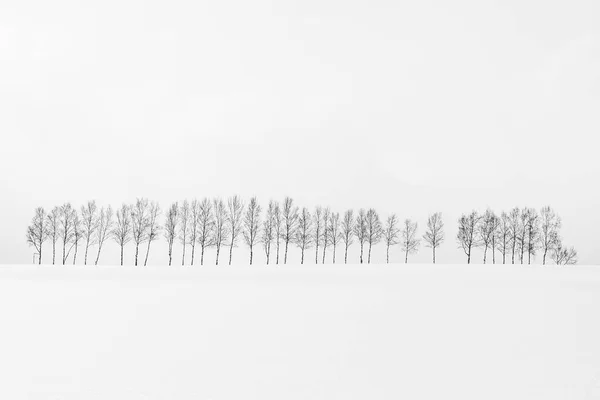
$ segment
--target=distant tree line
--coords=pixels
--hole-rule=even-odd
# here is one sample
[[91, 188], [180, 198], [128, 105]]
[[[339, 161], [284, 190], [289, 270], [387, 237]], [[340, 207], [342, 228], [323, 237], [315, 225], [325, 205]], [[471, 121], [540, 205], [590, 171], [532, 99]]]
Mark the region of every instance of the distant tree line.
[[[335, 264], [338, 251], [343, 252], [344, 263], [348, 263], [348, 250], [355, 242], [360, 247], [359, 263], [371, 263], [372, 248], [383, 241], [386, 251], [386, 263], [390, 262], [390, 248], [400, 245], [406, 264], [410, 255], [417, 253], [422, 242], [432, 251], [432, 261], [436, 264], [436, 251], [445, 240], [444, 225], [441, 212], [428, 216], [425, 233], [419, 237], [417, 223], [408, 218], [402, 221], [393, 213], [383, 221], [375, 209], [348, 210], [341, 214], [326, 207], [317, 206], [313, 210], [295, 205], [293, 198], [287, 197], [281, 203], [272, 200], [264, 210], [255, 196], [246, 203], [238, 195], [225, 199], [220, 198], [175, 202], [163, 213], [158, 203], [142, 198], [113, 210], [111, 206], [98, 207], [95, 201], [90, 201], [78, 210], [68, 202], [47, 212], [42, 206], [37, 208], [26, 234], [27, 243], [35, 248], [40, 265], [46, 252], [43, 246], [47, 241], [51, 246], [52, 264], [56, 263], [58, 245], [59, 261], [66, 265], [72, 254], [72, 263], [76, 264], [78, 255], [83, 251], [83, 264], [98, 264], [106, 241], [114, 241], [120, 248], [120, 265], [124, 264], [126, 246], [132, 242], [134, 249], [133, 265], [147, 265], [152, 243], [163, 237], [167, 242], [168, 262], [172, 266], [174, 245], [180, 244], [182, 252], [181, 264], [194, 265], [198, 255], [202, 266], [205, 262], [205, 250], [215, 248], [215, 264], [219, 265], [222, 249], [228, 249], [228, 264], [232, 262], [234, 248], [243, 240], [249, 250], [249, 264], [253, 263], [256, 251], [264, 252], [267, 264], [287, 264], [289, 246], [296, 246], [300, 252], [300, 263], [313, 251], [315, 263], [326, 263], [327, 255]], [[573, 247], [564, 247], [560, 235], [561, 219], [550, 207], [544, 207], [538, 212], [530, 208], [514, 208], [508, 213], [502, 212], [499, 217], [489, 209], [483, 214], [474, 211], [458, 219], [457, 243], [466, 255], [469, 264], [474, 248], [482, 248], [483, 262], [487, 263], [490, 251], [493, 264], [498, 254], [504, 263], [531, 263], [532, 257], [540, 254], [544, 265], [550, 259], [561, 265], [577, 263], [577, 254]]]

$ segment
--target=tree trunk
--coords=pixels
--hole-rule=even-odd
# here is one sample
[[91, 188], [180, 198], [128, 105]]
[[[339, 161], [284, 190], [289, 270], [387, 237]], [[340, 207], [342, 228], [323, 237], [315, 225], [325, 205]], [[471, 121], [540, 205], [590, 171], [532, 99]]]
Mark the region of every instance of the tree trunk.
[[276, 252], [276, 265], [280, 264], [279, 263], [280, 244], [279, 237], [277, 241]]
[[253, 261], [253, 246], [250, 246], [250, 265], [252, 265]]
[[284, 264], [288, 263], [287, 262], [288, 249], [288, 245], [289, 241], [287, 239], [285, 242], [285, 247]]
[[371, 258], [371, 252], [372, 244], [373, 243], [369, 242], [368, 258], [368, 264], [370, 264]]
[[336, 244], [334, 244], [333, 247], [333, 259], [332, 263], [335, 264], [336, 258]]
[[136, 243], [136, 247], [135, 256], [134, 266], [138, 266], [138, 261], [139, 247], [139, 243]]
[[183, 249], [182, 262], [182, 266], [186, 265], [185, 264], [185, 252], [186, 248], [185, 239], [184, 237], [183, 244]]
[[217, 245], [216, 258], [216, 265], [219, 265], [219, 259], [220, 249], [220, 245]]
[[191, 262], [191, 264], [189, 265], [193, 266], [194, 264], [195, 248], [195, 240], [192, 244]]
[[231, 246], [230, 244], [229, 259], [229, 265], [231, 265], [232, 259], [232, 254], [233, 244], [233, 240]]
[[318, 239], [318, 235], [317, 233], [316, 247], [315, 260], [315, 264], [318, 264], [319, 250]]
[[322, 265], [323, 264], [325, 264], [326, 256], [326, 250], [327, 246], [324, 246], [323, 251]]
[[345, 248], [345, 254], [344, 263], [347, 264], [348, 249], [348, 245], [346, 243]]
[[173, 265], [172, 264], [172, 243], [170, 243], [169, 246], [169, 253], [168, 251], [169, 259], [169, 266]]
[[87, 261], [89, 245], [89, 237], [86, 242], [86, 246], [84, 258], [84, 265], [87, 265]]
[[483, 263], [486, 264], [487, 254], [487, 246], [485, 246], [484, 251]]
[[436, 250], [435, 246], [432, 246], [433, 252], [433, 264], [437, 263], [436, 262], [436, 257], [435, 250]]
[[95, 265], [98, 265], [100, 255], [102, 247], [102, 245], [100, 242], [99, 245], [97, 255], [95, 262]]
[[76, 261], [78, 249], [78, 246], [75, 246], [75, 249], [73, 261], [73, 265], [76, 265]]
[[124, 246], [125, 245], [121, 244], [121, 258], [120, 256], [121, 262], [121, 266], [123, 266], [123, 260]]
[[405, 251], [405, 264], [407, 264], [408, 256], [408, 251], [409, 250]]
[[[305, 263], [304, 262], [304, 256], [305, 252], [304, 247], [302, 247], [301, 252], [301, 264]], [[287, 248], [286, 250], [286, 256], [287, 254]]]
[[144, 262], [144, 266], [148, 265], [147, 264], [149, 252], [150, 248], [151, 240], [148, 240], [147, 252], [146, 253]]
[[204, 254], [205, 247], [204, 242], [201, 246], [201, 266], [203, 266]]
[[361, 246], [360, 261], [361, 265], [363, 262], [363, 246], [364, 246], [362, 242], [361, 241]]
[[544, 249], [543, 260], [543, 265], [547, 264], [546, 263], [546, 261], [547, 249]]
[[56, 248], [55, 244], [56, 246], [56, 241], [53, 241], [53, 249], [52, 264], [55, 265], [55, 258]]

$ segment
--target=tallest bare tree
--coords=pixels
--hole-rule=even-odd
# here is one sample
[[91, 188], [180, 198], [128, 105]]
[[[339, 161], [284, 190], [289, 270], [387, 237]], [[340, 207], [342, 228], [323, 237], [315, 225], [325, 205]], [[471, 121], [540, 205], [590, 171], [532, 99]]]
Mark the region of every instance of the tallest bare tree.
[[556, 247], [560, 240], [559, 233], [561, 225], [561, 220], [560, 218], [551, 207], [547, 206], [541, 209], [540, 216], [540, 244], [542, 252], [543, 264], [544, 266], [546, 263], [547, 255]]
[[429, 246], [432, 250], [433, 260], [434, 265], [436, 262], [436, 249], [441, 245], [444, 240], [444, 226], [441, 213], [437, 212], [429, 216], [427, 223], [427, 229], [423, 237], [428, 248]]
[[141, 199], [137, 198], [135, 203], [131, 208], [131, 216], [132, 236], [135, 246], [135, 254], [134, 265], [137, 266], [138, 262], [139, 247], [142, 242], [148, 238], [149, 220], [149, 204], [148, 200], [144, 198]]
[[159, 217], [161, 212], [159, 204], [156, 202], [151, 202], [149, 207], [147, 236], [146, 239], [148, 243], [144, 262], [144, 266], [147, 265], [150, 248], [152, 242], [158, 239], [161, 228], [159, 221]]
[[250, 250], [250, 265], [254, 264], [253, 263], [253, 254], [254, 246], [257, 242], [258, 238], [260, 223], [260, 217], [261, 207], [257, 201], [256, 197], [252, 197], [249, 203], [245, 214], [243, 219], [244, 233], [243, 233], [245, 241], [248, 246]]
[[89, 201], [86, 205], [81, 207], [82, 223], [82, 230], [83, 238], [85, 242], [84, 265], [87, 265], [88, 251], [90, 246], [95, 244], [95, 233], [98, 228], [99, 221], [97, 213], [97, 207], [95, 201]]
[[132, 228], [131, 209], [127, 204], [123, 204], [121, 208], [117, 211], [116, 216], [116, 223], [115, 227], [112, 232], [114, 241], [120, 246], [120, 265], [123, 265], [124, 259], [124, 248], [127, 243], [132, 239]]
[[101, 208], [98, 221], [98, 227], [96, 231], [96, 242], [98, 245], [98, 249], [95, 264], [96, 265], [98, 264], [102, 248], [105, 242], [109, 235], [112, 231], [113, 223], [113, 211], [110, 205], [106, 209], [103, 207]]
[[59, 230], [62, 241], [63, 246], [62, 255], [62, 264], [64, 265], [74, 245], [73, 239], [75, 235], [76, 211], [69, 202], [60, 207]]
[[282, 217], [283, 223], [282, 232], [281, 236], [285, 244], [284, 264], [288, 263], [287, 262], [288, 248], [290, 242], [294, 241], [296, 235], [295, 235], [299, 217], [298, 212], [298, 207], [294, 206], [293, 201], [290, 197], [285, 197], [283, 204]]
[[242, 220], [244, 205], [240, 197], [236, 195], [229, 198], [227, 205], [227, 219], [226, 219], [228, 226], [230, 251], [229, 252], [229, 266], [232, 262], [232, 257], [233, 249], [237, 244], [238, 239], [243, 229]]

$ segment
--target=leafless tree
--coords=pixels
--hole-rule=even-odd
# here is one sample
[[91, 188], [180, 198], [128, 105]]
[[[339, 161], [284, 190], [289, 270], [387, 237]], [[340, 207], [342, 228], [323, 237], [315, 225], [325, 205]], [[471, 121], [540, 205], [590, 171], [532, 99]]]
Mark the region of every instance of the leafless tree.
[[511, 221], [510, 217], [506, 212], [502, 212], [500, 217], [498, 220], [497, 237], [496, 239], [499, 245], [499, 250], [502, 255], [502, 264], [506, 264], [506, 256], [508, 253], [511, 246]]
[[82, 223], [83, 238], [85, 242], [84, 265], [87, 265], [88, 251], [90, 246], [96, 244], [95, 239], [95, 233], [98, 228], [99, 223], [97, 206], [95, 201], [89, 201], [86, 205], [81, 207]]
[[389, 263], [389, 253], [390, 247], [395, 245], [399, 243], [399, 238], [400, 230], [398, 226], [398, 218], [396, 214], [391, 214], [387, 219], [385, 227], [383, 233], [384, 240], [386, 245], [386, 263]]
[[116, 214], [116, 223], [115, 227], [112, 232], [114, 241], [120, 246], [120, 254], [121, 266], [123, 265], [124, 255], [124, 248], [127, 243], [132, 240], [132, 229], [131, 208], [128, 204], [123, 204]]
[[273, 215], [273, 223], [276, 245], [276, 264], [279, 264], [280, 244], [280, 240], [282, 236], [282, 215], [280, 206], [278, 202], [275, 202], [274, 206]]
[[336, 253], [337, 247], [339, 243], [342, 239], [342, 233], [340, 229], [340, 213], [332, 213], [329, 219], [328, 229], [329, 241], [333, 248], [333, 256], [332, 263], [335, 264], [336, 260]]
[[510, 239], [512, 258], [511, 263], [515, 265], [515, 255], [517, 247], [518, 247], [520, 231], [519, 224], [521, 214], [520, 210], [517, 206], [511, 210], [509, 215], [510, 231]]
[[323, 234], [321, 235], [322, 239], [323, 249], [322, 264], [325, 264], [326, 255], [327, 249], [330, 243], [329, 224], [329, 220], [331, 216], [331, 211], [329, 207], [323, 209], [322, 225], [323, 225], [322, 231], [323, 229]]
[[520, 257], [520, 263], [523, 264], [524, 262], [524, 254], [526, 249], [527, 231], [527, 224], [529, 217], [528, 213], [529, 209], [528, 208], [524, 208], [521, 213], [520, 216], [518, 232], [518, 249]]
[[189, 238], [188, 242], [191, 246], [191, 261], [190, 265], [193, 266], [194, 264], [195, 253], [195, 249], [199, 234], [200, 224], [200, 219], [201, 211], [200, 202], [196, 199], [192, 199], [190, 206], [190, 212], [189, 225], [190, 223], [189, 232]]
[[73, 238], [72, 247], [74, 248], [73, 265], [77, 264], [76, 263], [77, 256], [80, 243], [83, 238], [83, 232], [80, 218], [76, 210], [74, 214], [73, 225]]
[[479, 223], [476, 227], [477, 242], [483, 247], [483, 263], [486, 264], [487, 260], [487, 252], [490, 246], [494, 236], [495, 220], [494, 222], [495, 216], [492, 210], [487, 209], [481, 218]]
[[220, 264], [219, 263], [220, 248], [225, 242], [228, 235], [227, 220], [227, 209], [223, 200], [219, 198], [213, 200], [214, 210], [214, 227], [212, 241], [216, 248], [216, 265]]
[[243, 217], [243, 226], [244, 230], [243, 233], [245, 242], [248, 246], [250, 250], [250, 265], [254, 264], [253, 263], [253, 253], [254, 245], [257, 243], [258, 239], [260, 224], [260, 219], [261, 207], [258, 202], [256, 197], [252, 197], [249, 202], [245, 213]]
[[467, 261], [470, 265], [472, 250], [473, 248], [478, 246], [479, 244], [477, 236], [477, 227], [481, 218], [476, 211], [472, 211], [469, 215], [462, 215], [458, 221], [459, 228], [457, 236], [457, 241], [467, 256]]
[[354, 234], [358, 240], [360, 244], [360, 262], [362, 265], [363, 261], [364, 249], [364, 245], [367, 240], [367, 220], [366, 211], [361, 208], [358, 213], [354, 226]]
[[51, 211], [47, 216], [47, 226], [48, 236], [52, 243], [52, 264], [55, 265], [56, 245], [57, 240], [58, 242], [59, 234], [59, 228], [60, 210], [58, 207], [54, 207]]
[[242, 220], [244, 208], [244, 204], [240, 197], [236, 195], [228, 199], [227, 216], [227, 220], [229, 235], [229, 244], [230, 248], [229, 255], [229, 266], [232, 262], [232, 255], [233, 247], [237, 246], [237, 241], [239, 237], [243, 230], [243, 225]]
[[423, 237], [424, 241], [425, 239], [426, 246], [432, 249], [433, 263], [436, 264], [436, 249], [439, 248], [445, 239], [444, 224], [442, 219], [442, 215], [439, 211], [429, 216], [427, 223], [427, 229]]
[[48, 236], [48, 231], [46, 225], [46, 215], [45, 211], [43, 207], [39, 207], [35, 209], [35, 214], [32, 220], [31, 224], [27, 229], [26, 238], [29, 245], [33, 246], [36, 251], [38, 255], [38, 264], [42, 264], [42, 252], [43, 244], [46, 240]]
[[275, 238], [275, 213], [276, 203], [271, 200], [266, 211], [265, 219], [263, 222], [263, 226], [262, 233], [260, 239], [264, 249], [266, 257], [266, 264], [269, 265], [271, 252], [271, 247], [272, 243]]
[[100, 254], [104, 244], [109, 235], [112, 231], [113, 223], [113, 211], [110, 205], [106, 209], [103, 207], [101, 208], [98, 220], [98, 227], [96, 231], [96, 242], [98, 245], [98, 250], [95, 262], [95, 265], [97, 265], [99, 261]]
[[199, 207], [198, 224], [198, 230], [197, 241], [201, 249], [201, 265], [203, 265], [205, 249], [213, 244], [213, 235], [215, 224], [213, 209], [213, 204], [206, 196], [200, 203]]
[[349, 247], [353, 244], [354, 237], [355, 223], [353, 210], [348, 210], [344, 213], [344, 217], [341, 223], [341, 238], [344, 243], [345, 247], [345, 254], [344, 261], [346, 265], [347, 263], [348, 255], [348, 251]]
[[179, 235], [179, 239], [183, 247], [182, 258], [182, 266], [185, 265], [186, 245], [188, 243], [189, 237], [188, 237], [190, 221], [190, 206], [188, 201], [184, 200], [179, 210], [179, 220], [180, 224], [179, 226], [180, 230]]
[[540, 216], [540, 244], [543, 255], [543, 265], [545, 265], [547, 256], [555, 248], [559, 241], [559, 231], [562, 224], [561, 219], [551, 207], [547, 206], [541, 209]]
[[148, 226], [146, 240], [148, 244], [144, 262], [144, 266], [146, 266], [148, 259], [150, 247], [152, 242], [158, 239], [161, 229], [159, 218], [161, 211], [159, 204], [156, 202], [150, 202], [149, 208], [148, 219]]
[[179, 219], [179, 206], [177, 202], [172, 204], [167, 213], [164, 230], [166, 230], [164, 234], [168, 244], [168, 248], [169, 266], [173, 265], [172, 264], [172, 259], [173, 247], [175, 240], [177, 236], [177, 232]]
[[366, 240], [369, 245], [368, 254], [368, 263], [370, 264], [371, 260], [371, 256], [372, 246], [380, 242], [383, 234], [383, 228], [378, 214], [375, 209], [372, 208], [367, 211], [366, 218]]
[[534, 208], [528, 208], [527, 211], [527, 219], [525, 225], [525, 233], [527, 237], [526, 249], [528, 256], [528, 264], [531, 264], [531, 259], [532, 255], [534, 256], [539, 246], [540, 234], [540, 221], [539, 216], [537, 212]]
[[295, 242], [301, 250], [301, 264], [305, 263], [304, 262], [304, 257], [305, 251], [311, 247], [312, 243], [316, 237], [312, 230], [312, 226], [313, 222], [309, 211], [305, 206], [301, 212], [298, 219], [298, 225], [295, 231]]
[[558, 265], [573, 265], [577, 264], [577, 253], [574, 247], [567, 248], [563, 246], [562, 241], [559, 239], [555, 246], [552, 250], [552, 258], [554, 262]]
[[139, 247], [141, 243], [147, 239], [148, 235], [150, 211], [148, 199], [143, 198], [138, 198], [135, 203], [130, 207], [132, 234], [132, 238], [135, 245], [135, 254], [134, 265], [137, 266], [138, 262]]
[[315, 264], [318, 264], [319, 250], [319, 245], [322, 241], [322, 237], [324, 233], [322, 221], [323, 209], [321, 206], [317, 206], [313, 215], [312, 216], [313, 220], [312, 224], [313, 228], [313, 234], [312, 241], [315, 245]]
[[295, 238], [295, 233], [298, 223], [299, 216], [298, 215], [298, 207], [294, 206], [293, 201], [290, 197], [286, 197], [283, 202], [282, 217], [282, 228], [281, 237], [285, 244], [284, 264], [288, 263], [287, 262], [288, 248], [290, 242], [292, 242]]
[[73, 244], [76, 212], [70, 203], [65, 203], [60, 207], [59, 226], [59, 231], [63, 246], [62, 257], [62, 264], [64, 265], [73, 247]]
[[417, 230], [418, 226], [416, 222], [412, 222], [410, 219], [406, 219], [401, 233], [402, 240], [401, 245], [403, 250], [405, 254], [405, 263], [409, 262], [408, 261], [408, 255], [412, 254], [417, 252], [420, 244], [420, 240], [417, 235]]
[[490, 240], [491, 241], [490, 245], [492, 252], [492, 258], [493, 264], [496, 264], [495, 254], [498, 246], [498, 232], [500, 228], [500, 218], [494, 213], [492, 213], [491, 220], [490, 224], [491, 224], [490, 230], [491, 228], [492, 234]]

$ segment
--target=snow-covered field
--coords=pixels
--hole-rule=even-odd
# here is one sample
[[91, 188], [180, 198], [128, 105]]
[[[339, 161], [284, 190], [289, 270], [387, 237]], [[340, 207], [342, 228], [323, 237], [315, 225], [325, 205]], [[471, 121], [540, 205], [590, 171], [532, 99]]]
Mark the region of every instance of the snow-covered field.
[[429, 266], [418, 265], [320, 266], [143, 268], [0, 266], [0, 399], [82, 400], [87, 399], [118, 400], [157, 399], [173, 400], [400, 399], [541, 399], [600, 399], [600, 267]]

